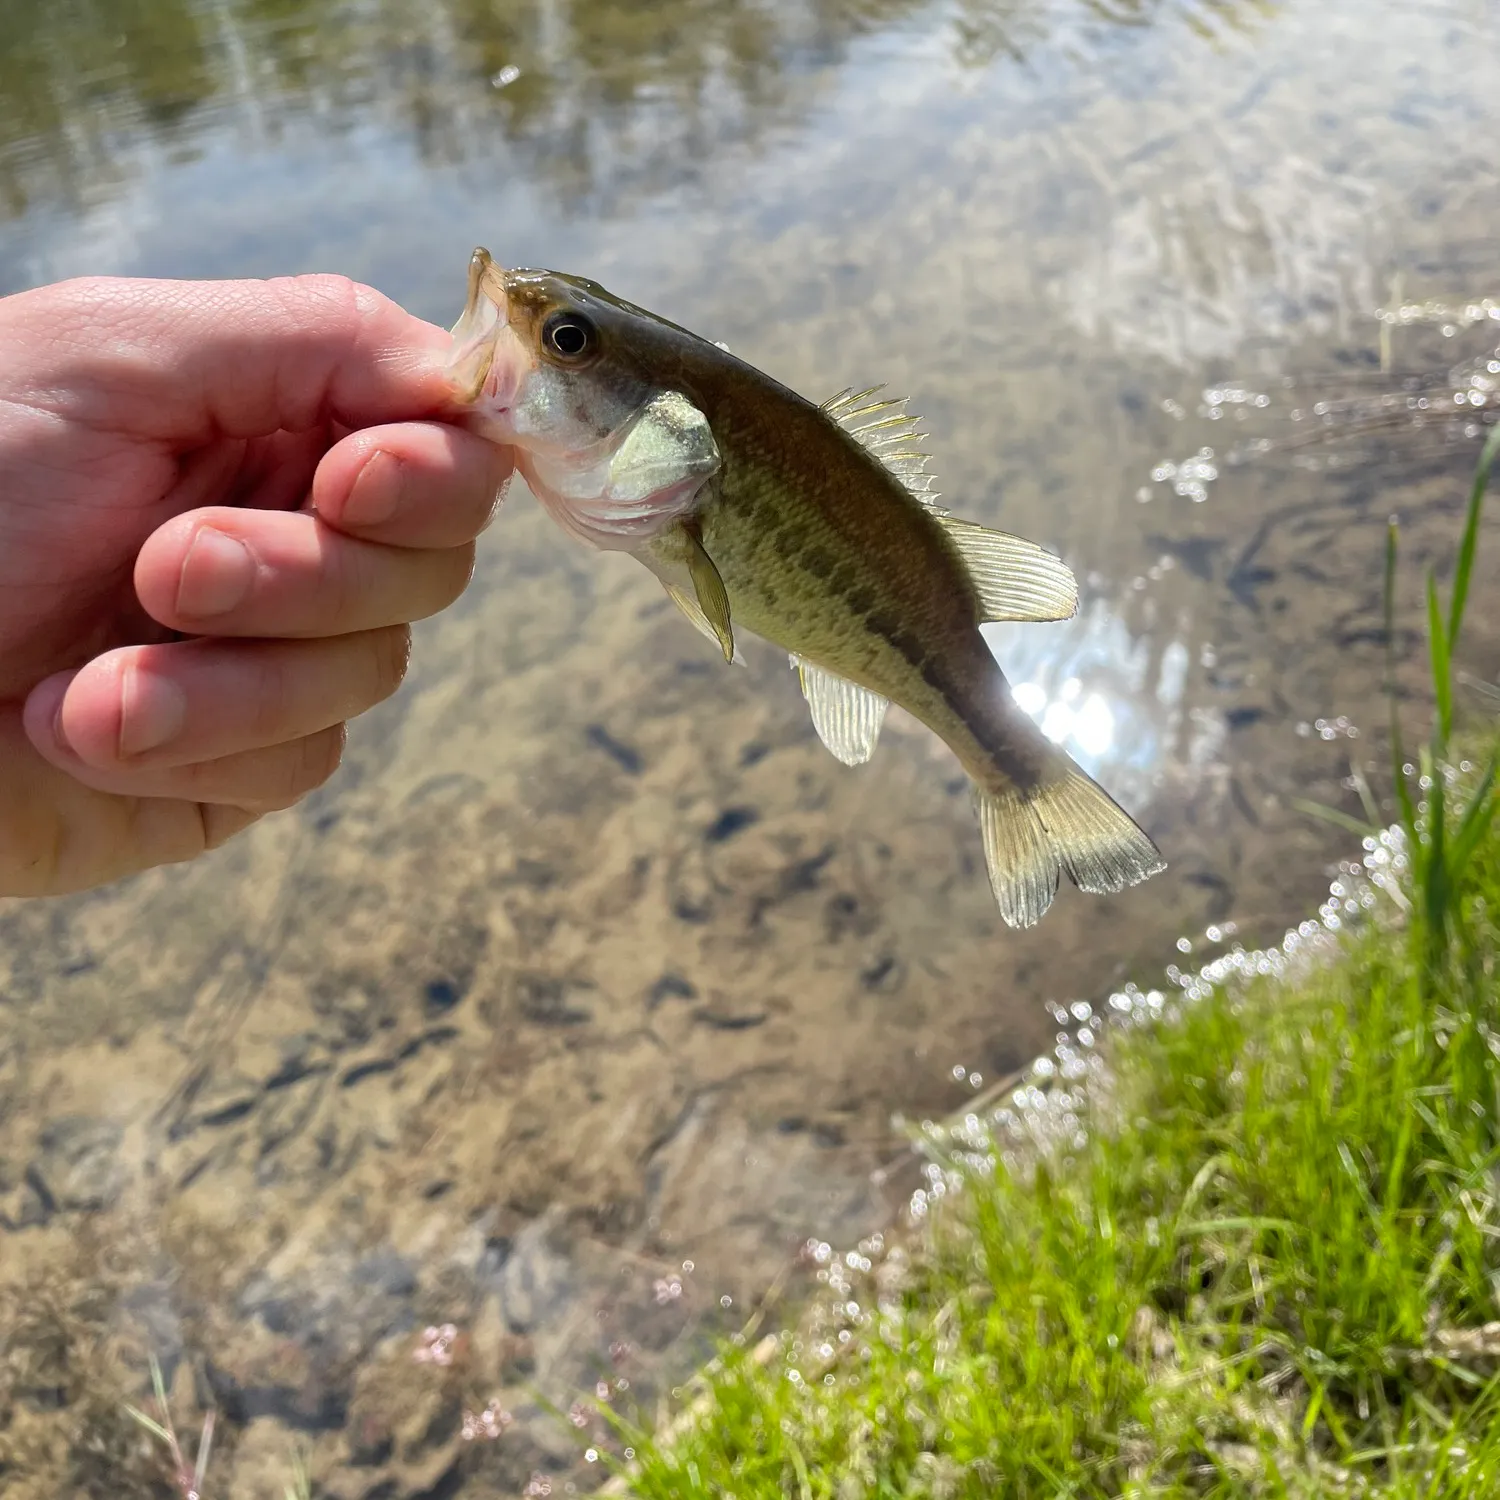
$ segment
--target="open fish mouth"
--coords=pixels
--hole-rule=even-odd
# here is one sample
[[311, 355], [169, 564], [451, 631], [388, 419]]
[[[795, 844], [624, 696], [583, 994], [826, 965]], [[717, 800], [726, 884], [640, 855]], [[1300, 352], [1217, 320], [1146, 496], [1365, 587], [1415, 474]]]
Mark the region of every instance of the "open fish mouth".
[[501, 417], [507, 412], [518, 384], [516, 371], [503, 369], [496, 356], [510, 319], [505, 274], [485, 248], [475, 249], [469, 267], [467, 301], [462, 314], [451, 330], [453, 342], [445, 373], [458, 400], [467, 405], [483, 404], [488, 417]]

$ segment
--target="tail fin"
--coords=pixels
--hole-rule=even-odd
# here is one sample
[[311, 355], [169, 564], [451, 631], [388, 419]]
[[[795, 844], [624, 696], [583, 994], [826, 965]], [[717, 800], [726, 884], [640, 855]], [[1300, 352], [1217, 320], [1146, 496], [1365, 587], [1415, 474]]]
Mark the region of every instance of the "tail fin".
[[1100, 786], [1072, 764], [1060, 779], [1030, 790], [997, 795], [975, 786], [974, 794], [991, 886], [1005, 922], [1012, 927], [1029, 927], [1038, 923], [1051, 905], [1063, 870], [1081, 891], [1110, 894], [1136, 884], [1167, 868], [1155, 844]]

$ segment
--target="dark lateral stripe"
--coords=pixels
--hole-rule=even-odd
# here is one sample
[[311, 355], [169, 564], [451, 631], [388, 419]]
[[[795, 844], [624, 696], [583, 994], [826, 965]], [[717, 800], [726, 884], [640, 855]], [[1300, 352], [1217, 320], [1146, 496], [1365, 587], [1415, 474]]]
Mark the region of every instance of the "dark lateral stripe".
[[[854, 583], [822, 547], [801, 548], [794, 545], [785, 531], [773, 534], [772, 545], [779, 555], [820, 586], [835, 595], [868, 630], [892, 648], [942, 699], [947, 708], [975, 739], [997, 770], [1022, 788], [1033, 786], [1038, 781], [1034, 758], [1025, 755], [1006, 734], [1004, 725], [989, 715], [978, 721], [966, 706], [968, 697], [940, 657], [935, 657], [897, 617], [872, 602], [869, 587]], [[992, 684], [998, 696], [1000, 682]]]
[[977, 721], [966, 709], [966, 702], [958, 684], [940, 659], [934, 658], [914, 635], [891, 617], [877, 610], [864, 615], [864, 624], [900, 654], [928, 685], [938, 692], [949, 711], [967, 728], [998, 770], [1020, 787], [1030, 787], [1038, 782], [1034, 762], [1018, 749], [1005, 734], [1003, 725], [988, 719]]

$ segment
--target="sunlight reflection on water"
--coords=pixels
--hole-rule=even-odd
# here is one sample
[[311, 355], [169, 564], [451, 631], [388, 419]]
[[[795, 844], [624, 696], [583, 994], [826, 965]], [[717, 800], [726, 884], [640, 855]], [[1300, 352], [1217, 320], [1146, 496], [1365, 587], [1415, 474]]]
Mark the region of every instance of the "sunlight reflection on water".
[[[1132, 634], [1122, 619], [1101, 599], [1087, 603], [1073, 620], [1061, 623], [984, 625], [986, 641], [1011, 682], [1016, 701], [1052, 739], [1115, 794], [1139, 808], [1150, 799], [1165, 764], [1177, 754], [1190, 661], [1188, 648], [1178, 640], [1156, 641]], [[1196, 715], [1188, 762], [1201, 765], [1213, 757], [1223, 736], [1222, 715]]]

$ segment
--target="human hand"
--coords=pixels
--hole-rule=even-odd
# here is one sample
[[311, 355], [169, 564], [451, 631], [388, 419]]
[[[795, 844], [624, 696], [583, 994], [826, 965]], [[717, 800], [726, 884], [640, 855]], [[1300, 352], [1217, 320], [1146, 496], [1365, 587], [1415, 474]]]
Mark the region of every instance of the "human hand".
[[509, 453], [440, 420], [449, 396], [442, 372], [449, 337], [371, 290], [331, 276], [262, 282], [72, 281], [0, 299], [0, 894], [38, 895], [83, 889], [144, 868], [191, 858], [326, 781], [340, 762], [346, 721], [393, 693], [406, 668], [410, 623], [450, 605], [470, 578], [474, 545], [511, 473]]

